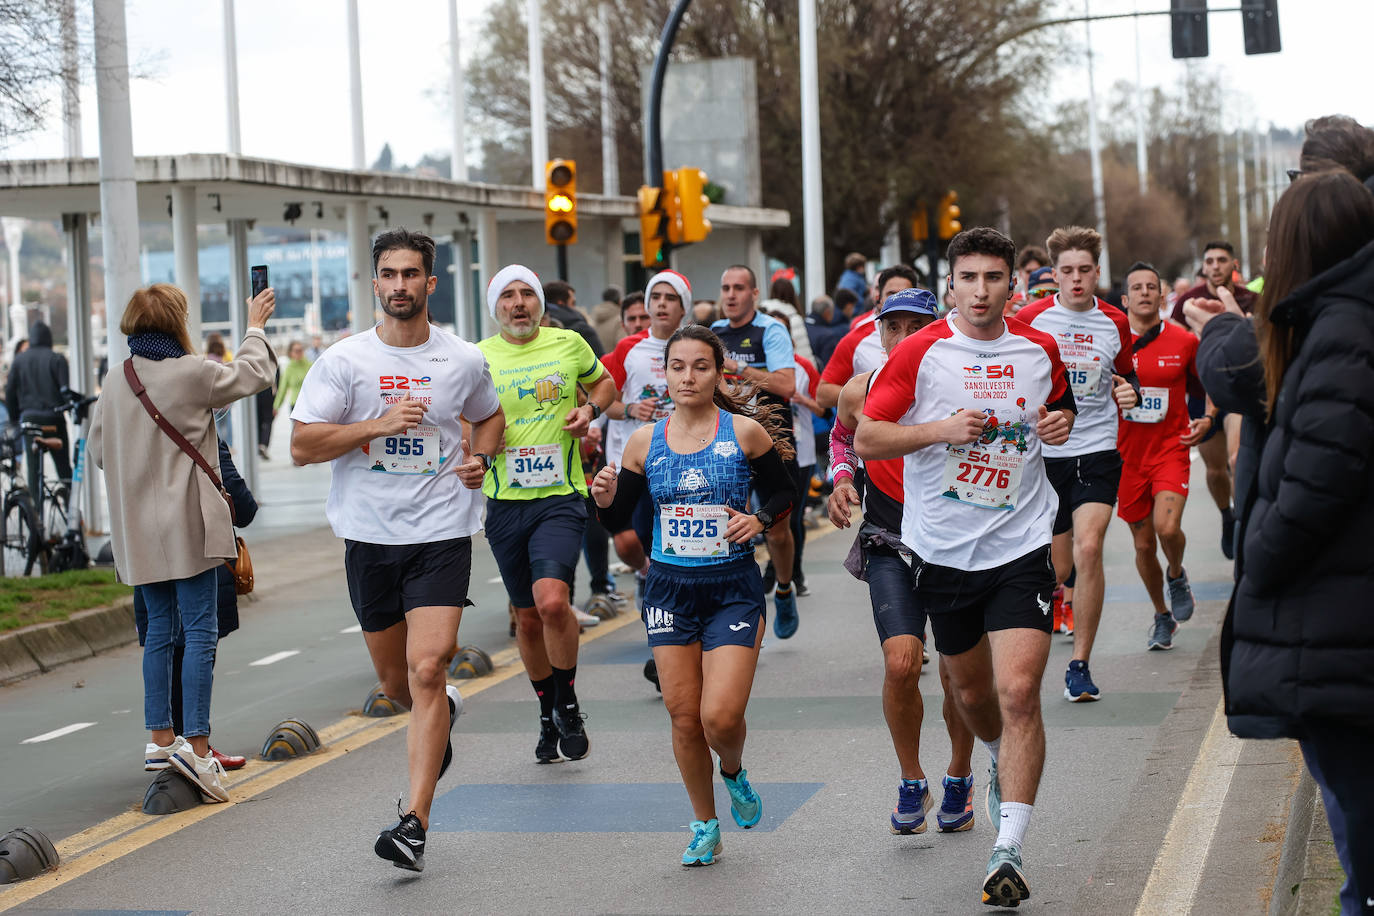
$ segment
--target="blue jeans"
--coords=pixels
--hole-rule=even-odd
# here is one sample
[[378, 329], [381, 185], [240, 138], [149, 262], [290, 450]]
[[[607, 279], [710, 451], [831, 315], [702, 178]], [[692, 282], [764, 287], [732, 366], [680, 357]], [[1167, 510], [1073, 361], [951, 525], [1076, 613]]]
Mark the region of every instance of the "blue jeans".
[[1316, 749], [1310, 741], [1300, 741], [1299, 744], [1306, 764], [1321, 793], [1339, 862], [1347, 877], [1340, 891], [1341, 916], [1358, 916], [1361, 912], [1359, 897], [1355, 887], [1354, 868], [1347, 839], [1346, 819], [1335, 794], [1330, 787], [1318, 761]]
[[185, 737], [209, 736], [209, 716], [215, 651], [218, 637], [216, 604], [217, 590], [216, 567], [192, 577], [137, 586], [136, 591], [146, 605], [148, 618], [143, 660], [143, 674], [145, 694], [145, 728], [151, 730], [172, 728], [171, 695], [175, 647], [180, 638], [184, 638], [185, 650], [181, 675]]

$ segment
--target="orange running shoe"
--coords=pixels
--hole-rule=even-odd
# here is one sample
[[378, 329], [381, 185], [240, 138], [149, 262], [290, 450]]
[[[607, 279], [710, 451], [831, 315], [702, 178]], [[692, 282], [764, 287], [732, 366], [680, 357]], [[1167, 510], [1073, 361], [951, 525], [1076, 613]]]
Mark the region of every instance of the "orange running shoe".
[[1054, 590], [1052, 597], [1053, 615], [1053, 632], [1059, 632], [1062, 626], [1063, 600], [1063, 590], [1061, 585]]
[[1074, 631], [1072, 604], [1066, 601], [1062, 606], [1062, 615], [1060, 632], [1067, 636], [1072, 636]]

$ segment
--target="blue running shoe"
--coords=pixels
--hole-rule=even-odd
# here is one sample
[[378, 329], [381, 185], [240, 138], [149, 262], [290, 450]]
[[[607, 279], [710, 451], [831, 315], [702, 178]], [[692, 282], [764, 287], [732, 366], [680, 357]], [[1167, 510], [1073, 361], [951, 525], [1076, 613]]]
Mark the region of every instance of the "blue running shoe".
[[1178, 624], [1172, 615], [1167, 614], [1156, 614], [1150, 631], [1150, 635], [1147, 641], [1147, 650], [1168, 650], [1173, 648], [1173, 637], [1178, 628]]
[[996, 827], [1000, 824], [1000, 785], [996, 761], [990, 762], [988, 787], [985, 797], [985, 808], [990, 824]]
[[797, 611], [795, 593], [793, 589], [789, 587], [785, 593], [780, 586], [774, 593], [776, 613], [773, 627], [775, 635], [780, 639], [788, 639], [796, 633], [799, 623], [799, 616]]
[[918, 782], [903, 779], [899, 785], [899, 794], [898, 803], [891, 816], [891, 830], [892, 834], [909, 835], [923, 833], [927, 828], [925, 813], [932, 807], [933, 801], [924, 780]]
[[731, 813], [738, 826], [745, 829], [755, 826], [762, 817], [762, 800], [753, 789], [747, 778], [747, 770], [741, 769], [734, 779], [721, 775], [731, 799]]
[[691, 867], [711, 865], [721, 853], [723, 846], [721, 840], [718, 820], [713, 818], [708, 821], [693, 821], [690, 826], [693, 833], [693, 837], [682, 857], [682, 865]]
[[1013, 908], [1018, 906], [1021, 901], [1029, 899], [1031, 895], [1024, 872], [1019, 848], [1010, 845], [1004, 846], [994, 846], [983, 888], [983, 903], [992, 906]]
[[1193, 614], [1195, 607], [1195, 601], [1186, 572], [1184, 569], [1178, 578], [1171, 578], [1166, 574], [1166, 578], [1169, 595], [1171, 614], [1179, 622], [1187, 621]]
[[940, 832], [960, 832], [970, 829], [973, 825], [973, 780], [971, 776], [958, 779], [945, 776], [943, 780], [943, 797], [941, 807], [937, 814], [937, 824]]
[[1072, 702], [1097, 701], [1100, 697], [1099, 688], [1092, 682], [1087, 661], [1071, 660], [1065, 675], [1065, 686], [1064, 696]]

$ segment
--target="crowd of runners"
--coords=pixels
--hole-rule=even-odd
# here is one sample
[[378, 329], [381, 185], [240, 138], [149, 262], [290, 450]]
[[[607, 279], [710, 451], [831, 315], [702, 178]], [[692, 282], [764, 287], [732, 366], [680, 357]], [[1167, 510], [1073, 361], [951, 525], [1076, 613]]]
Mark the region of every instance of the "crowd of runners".
[[[1198, 334], [1184, 320], [1254, 306], [1237, 279], [1234, 249], [1222, 239], [1207, 244], [1197, 284], [1170, 283], [1148, 262], [1130, 265], [1116, 303], [1100, 296], [1102, 240], [1095, 230], [1070, 225], [1021, 250], [995, 228], [966, 229], [948, 243], [948, 279], [934, 291], [904, 264], [881, 269], [861, 297], [850, 288], [815, 313], [849, 325], [813, 354], [799, 352], [796, 308], [775, 296], [762, 301], [752, 267], [726, 265], [706, 311], [685, 276], [667, 269], [618, 304], [623, 337], [606, 348], [576, 310], [571, 288], [511, 264], [490, 278], [485, 301], [498, 334], [473, 344], [431, 323], [426, 300], [436, 289], [434, 240], [402, 228], [381, 233], [373, 244], [374, 288], [385, 315], [375, 328], [335, 343], [309, 368], [293, 410], [292, 458], [298, 463], [333, 462], [327, 517], [345, 546], [347, 587], [384, 694], [409, 711], [409, 790], [374, 851], [399, 867], [421, 871], [435, 788], [454, 756], [451, 732], [464, 701], [445, 676], [468, 597], [474, 535], [483, 530], [507, 591], [519, 655], [539, 704], [532, 761], [587, 758], [593, 743], [576, 691], [580, 627], [596, 623], [574, 605], [575, 568], [610, 546], [635, 577], [634, 595], [671, 728], [671, 745], [693, 812], [683, 866], [711, 866], [723, 852], [712, 782], [718, 768], [738, 827], [758, 825], [765, 805], [745, 770], [746, 713], [772, 599], [772, 636], [788, 640], [800, 631], [806, 508], [855, 535], [844, 567], [868, 586], [884, 672], [882, 703], [897, 763], [896, 803], [886, 821], [893, 834], [922, 834], [932, 808], [938, 832], [970, 831], [985, 812], [993, 848], [981, 882], [983, 903], [1011, 907], [1032, 896], [1023, 850], [1046, 755], [1040, 684], [1055, 635], [1073, 639], [1062, 695], [1077, 704], [1109, 695], [1112, 674], [1090, 669], [1105, 594], [1103, 543], [1114, 513], [1128, 525], [1153, 618], [1140, 620], [1142, 650], [1167, 650], [1194, 610], [1181, 526], [1195, 453], [1223, 520], [1222, 550], [1233, 551], [1231, 473], [1240, 427], [1218, 411], [1200, 383]], [[918, 677], [935, 656], [951, 753], [936, 794], [920, 758], [923, 706]], [[195, 771], [208, 798], [224, 799], [219, 773]], [[975, 743], [987, 750], [987, 774], [974, 776]], [[593, 592], [614, 588], [594, 565]]]

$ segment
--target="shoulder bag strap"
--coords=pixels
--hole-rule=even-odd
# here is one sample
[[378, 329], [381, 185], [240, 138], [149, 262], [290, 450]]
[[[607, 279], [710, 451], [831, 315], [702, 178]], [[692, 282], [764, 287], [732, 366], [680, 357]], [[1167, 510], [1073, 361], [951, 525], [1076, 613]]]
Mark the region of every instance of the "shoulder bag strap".
[[157, 425], [184, 453], [188, 455], [209, 478], [229, 507], [232, 521], [237, 520], [232, 498], [224, 486], [219, 476], [194, 446], [177, 430], [169, 422], [153, 404], [135, 370], [130, 356], [124, 361], [124, 374], [134, 394]]

